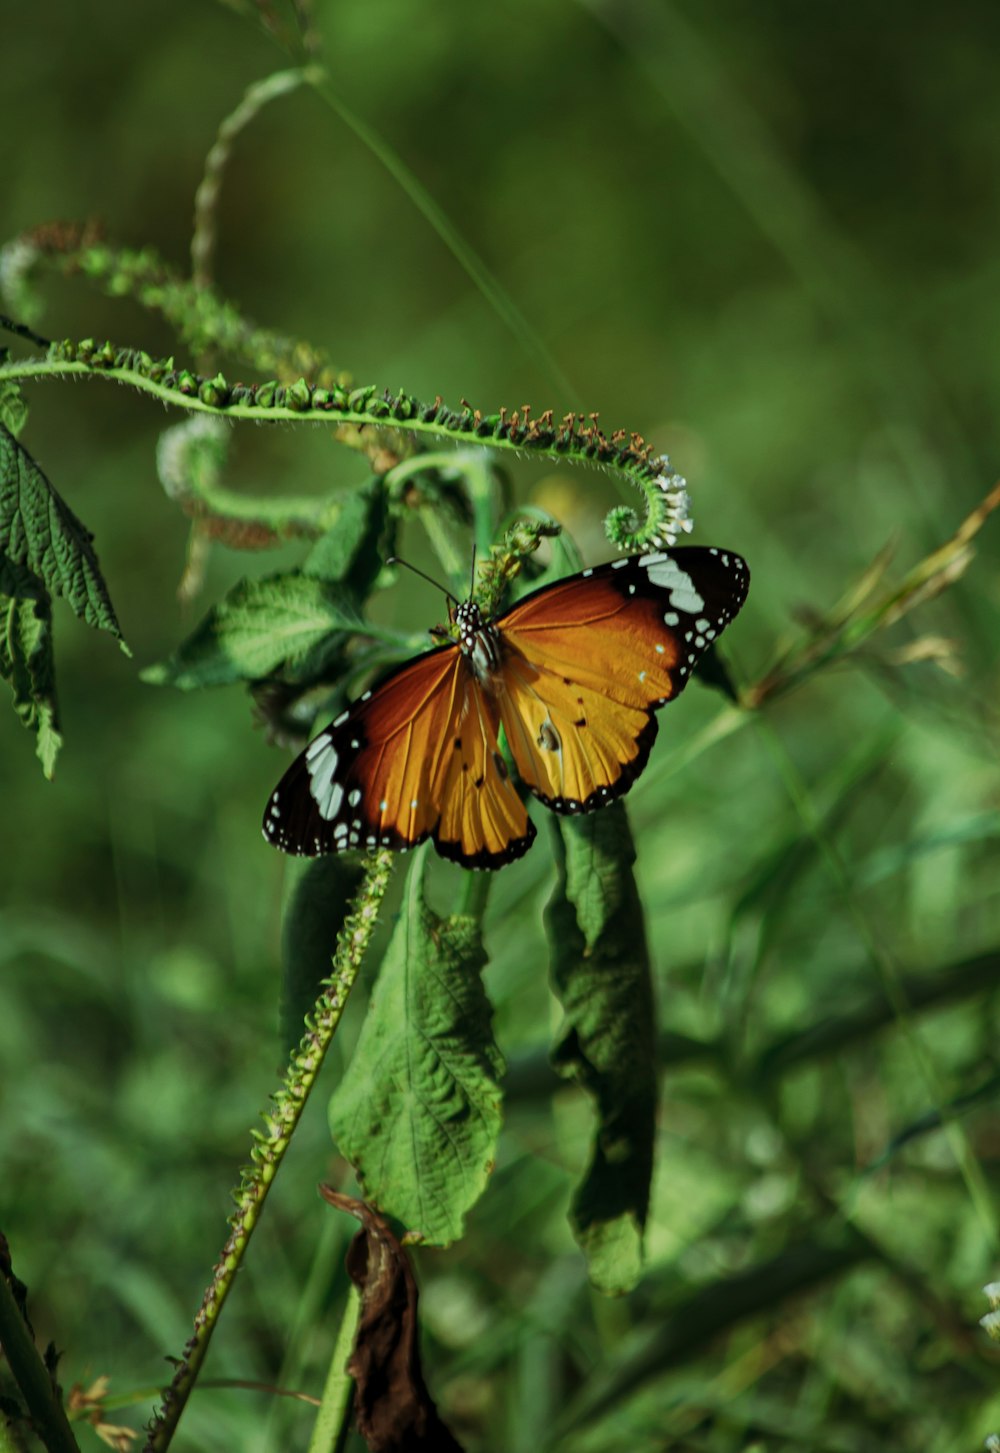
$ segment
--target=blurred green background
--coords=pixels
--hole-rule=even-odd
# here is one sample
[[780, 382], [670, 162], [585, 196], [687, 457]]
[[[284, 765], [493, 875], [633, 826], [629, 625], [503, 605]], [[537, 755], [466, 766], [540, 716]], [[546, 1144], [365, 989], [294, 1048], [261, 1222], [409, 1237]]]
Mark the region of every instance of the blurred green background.
[[[600, 409], [603, 425], [641, 431], [689, 478], [699, 541], [738, 548], [754, 573], [750, 602], [725, 643], [738, 680], [753, 682], [811, 614], [828, 610], [890, 539], [899, 574], [947, 539], [995, 482], [1000, 446], [1000, 10], [986, 3], [839, 5], [641, 0], [426, 5], [387, 1], [317, 9], [334, 90], [392, 146], [515, 300], [573, 387], [566, 395], [511, 332], [374, 156], [309, 89], [272, 104], [238, 141], [220, 203], [219, 286], [257, 321], [321, 345], [358, 380], [481, 406]], [[618, 1303], [591, 1294], [564, 1216], [591, 1132], [586, 1100], [534, 1073], [557, 1017], [546, 987], [541, 908], [553, 881], [548, 839], [497, 877], [486, 926], [498, 1039], [512, 1066], [509, 1120], [495, 1177], [460, 1247], [419, 1257], [428, 1377], [445, 1417], [473, 1451], [564, 1449], [973, 1449], [1000, 1426], [998, 1359], [976, 1324], [997, 1269], [997, 963], [1000, 967], [997, 525], [987, 523], [966, 578], [844, 665], [818, 675], [711, 750], [696, 749], [721, 700], [696, 686], [665, 716], [651, 766], [629, 797], [664, 1029], [712, 1047], [666, 1066], [647, 1281]], [[10, 708], [0, 710], [0, 1215], [41, 1341], [56, 1340], [65, 1385], [109, 1373], [115, 1394], [156, 1387], [182, 1344], [224, 1232], [228, 1190], [282, 1059], [277, 1024], [283, 862], [260, 841], [259, 811], [282, 766], [238, 691], [183, 695], [139, 683], [233, 579], [296, 562], [291, 548], [258, 559], [216, 551], [195, 610], [176, 604], [188, 529], [157, 481], [153, 451], [166, 417], [152, 401], [92, 381], [31, 387], [26, 445], [93, 532], [133, 660], [56, 608], [56, 643], [65, 748], [48, 785]], [[110, 239], [187, 266], [193, 195], [217, 127], [251, 82], [288, 63], [275, 45], [221, 4], [23, 6], [3, 17], [5, 132], [0, 239], [50, 219], [101, 219]], [[338, 1320], [348, 1227], [315, 1197], [316, 1181], [344, 1175], [326, 1131], [322, 1084], [281, 1175], [214, 1346], [206, 1374], [320, 1391]], [[227, 483], [247, 493], [318, 492], [360, 481], [360, 461], [313, 428], [238, 429]], [[199, 1390], [174, 1446], [255, 1452], [305, 1447], [311, 1414], [259, 1391]], [[51, 337], [95, 335], [165, 353], [175, 346], [162, 320], [73, 280], [51, 278], [38, 328]], [[591, 562], [607, 557], [600, 520], [619, 495], [599, 474], [515, 465], [516, 488], [563, 518]], [[941, 987], [909, 1033], [886, 1004], [879, 958]], [[868, 1005], [863, 1031], [762, 1070], [768, 1046]], [[828, 1243], [849, 1247], [835, 1276], [783, 1283], [773, 1269]], [[946, 641], [946, 664], [900, 665], [899, 651], [927, 638]], [[406, 585], [398, 621], [436, 620], [437, 600]], [[359, 1022], [362, 994], [324, 1072], [329, 1093]], [[962, 1142], [926, 1120], [952, 1103]], [[141, 1423], [149, 1401], [112, 1419]]]

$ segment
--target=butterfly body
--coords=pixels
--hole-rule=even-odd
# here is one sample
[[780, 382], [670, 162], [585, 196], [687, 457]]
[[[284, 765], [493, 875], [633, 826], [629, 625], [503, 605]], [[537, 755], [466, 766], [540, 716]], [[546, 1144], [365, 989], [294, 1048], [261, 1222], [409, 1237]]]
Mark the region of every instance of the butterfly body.
[[614, 561], [537, 590], [491, 621], [473, 600], [457, 605], [452, 622], [455, 638], [402, 665], [340, 715], [293, 763], [270, 799], [263, 823], [264, 838], [286, 852], [309, 855], [382, 846], [402, 851], [432, 836], [439, 853], [468, 867], [496, 868], [525, 853], [536, 833], [500, 749], [500, 727], [522, 783], [547, 806], [563, 815], [590, 811], [624, 795], [645, 765], [658, 728], [654, 712], [682, 690], [701, 655], [735, 616], [746, 598], [750, 574], [740, 556], [714, 548], [687, 547]]

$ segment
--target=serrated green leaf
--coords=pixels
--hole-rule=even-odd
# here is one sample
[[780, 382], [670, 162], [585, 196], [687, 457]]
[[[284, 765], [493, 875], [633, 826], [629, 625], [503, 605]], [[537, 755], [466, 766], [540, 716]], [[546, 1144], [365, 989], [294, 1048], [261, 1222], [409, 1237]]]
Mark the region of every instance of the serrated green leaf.
[[350, 594], [338, 586], [295, 572], [239, 581], [168, 660], [145, 669], [140, 675], [145, 682], [172, 685], [185, 690], [259, 679], [280, 672], [292, 681], [313, 679], [331, 659], [346, 634], [364, 628]]
[[13, 691], [15, 709], [22, 723], [36, 735], [36, 751], [46, 778], [52, 779], [56, 759], [62, 740], [58, 727], [51, 620], [51, 600], [42, 582], [25, 568], [0, 555], [0, 676], [9, 681]]
[[357, 1171], [367, 1199], [433, 1245], [448, 1245], [461, 1235], [464, 1215], [479, 1197], [490, 1173], [501, 1120], [500, 1080], [504, 1063], [492, 1037], [491, 1009], [479, 976], [485, 960], [478, 920], [468, 916], [439, 917], [428, 907], [423, 890], [427, 848], [413, 859], [401, 913], [384, 960], [351, 1065], [329, 1104], [333, 1137]]
[[571, 1219], [574, 1234], [586, 1257], [591, 1282], [607, 1294], [622, 1294], [635, 1285], [641, 1273], [643, 1232], [651, 1183], [657, 1094], [655, 1020], [650, 966], [640, 900], [632, 871], [635, 853], [623, 802], [580, 818], [561, 818], [555, 823], [559, 879], [545, 913], [554, 986], [566, 1015], [552, 1058], [559, 1073], [577, 1079], [595, 1099], [598, 1121], [591, 1161], [572, 1202]]
[[304, 1020], [317, 999], [321, 983], [330, 974], [332, 957], [339, 931], [365, 873], [358, 863], [336, 853], [309, 860], [292, 860], [290, 867], [294, 882], [283, 919], [281, 951], [282, 965], [281, 1024], [286, 1049], [292, 1050], [302, 1036]]
[[64, 502], [32, 458], [4, 425], [0, 425], [0, 547], [14, 564], [24, 566], [43, 582], [50, 594], [64, 597], [78, 616], [93, 627], [110, 632], [126, 648], [92, 543], [92, 535]]
[[0, 381], [0, 424], [8, 430], [15, 437], [20, 433], [27, 419], [28, 407], [17, 382], [10, 380]]
[[376, 479], [346, 497], [342, 502], [335, 522], [314, 545], [303, 563], [303, 573], [325, 581], [343, 584], [352, 591], [356, 600], [362, 602], [367, 598], [383, 566], [386, 556], [393, 552], [394, 524], [388, 512], [387, 494], [383, 481]]

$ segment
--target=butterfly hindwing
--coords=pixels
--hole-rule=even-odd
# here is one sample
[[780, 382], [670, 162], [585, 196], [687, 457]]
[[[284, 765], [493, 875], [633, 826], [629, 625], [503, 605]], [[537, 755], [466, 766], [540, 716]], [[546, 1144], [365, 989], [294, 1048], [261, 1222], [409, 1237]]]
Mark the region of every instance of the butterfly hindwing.
[[654, 712], [682, 690], [703, 653], [738, 612], [745, 600], [750, 576], [744, 561], [734, 553], [697, 546], [617, 560], [528, 595], [496, 623], [505, 644], [499, 696], [501, 718], [519, 773], [534, 794], [557, 812], [572, 813], [594, 809], [622, 796], [644, 767], [657, 730]]
[[526, 851], [536, 833], [505, 771], [497, 749], [498, 717], [456, 646], [446, 646], [408, 662], [342, 713], [291, 765], [269, 801], [262, 824], [266, 839], [287, 853], [308, 855], [381, 846], [402, 852], [432, 836], [440, 853], [469, 867], [496, 867]]

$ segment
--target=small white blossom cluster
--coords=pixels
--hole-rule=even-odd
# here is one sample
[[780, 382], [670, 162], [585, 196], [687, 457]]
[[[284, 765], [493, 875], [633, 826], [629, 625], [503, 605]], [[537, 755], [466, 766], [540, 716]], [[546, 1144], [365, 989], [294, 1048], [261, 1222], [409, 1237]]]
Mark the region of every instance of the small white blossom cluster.
[[654, 481], [664, 496], [663, 517], [655, 537], [650, 543], [654, 547], [675, 545], [680, 534], [692, 532], [693, 521], [690, 511], [690, 501], [684, 477], [670, 470], [669, 461], [664, 457], [660, 462], [664, 469]]
[[983, 1292], [989, 1301], [993, 1310], [984, 1316], [980, 1318], [980, 1324], [993, 1340], [1000, 1340], [1000, 1297], [1000, 1282], [993, 1282], [983, 1287]]
[[224, 462], [229, 433], [227, 424], [213, 416], [196, 414], [179, 424], [167, 428], [159, 437], [156, 449], [156, 461], [159, 478], [168, 497], [177, 500], [190, 496], [192, 489], [204, 481], [203, 471], [208, 468], [212, 482]]

